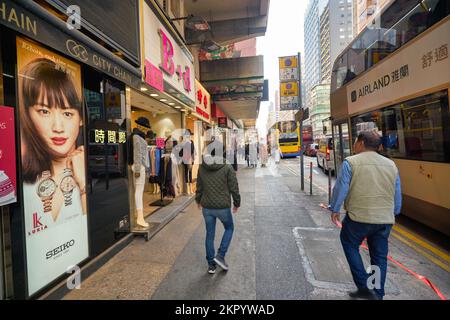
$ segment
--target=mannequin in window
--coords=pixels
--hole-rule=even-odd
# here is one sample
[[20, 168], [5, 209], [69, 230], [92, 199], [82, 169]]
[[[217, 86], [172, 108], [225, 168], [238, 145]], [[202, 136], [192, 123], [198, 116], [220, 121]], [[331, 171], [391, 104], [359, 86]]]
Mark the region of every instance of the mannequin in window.
[[192, 176], [192, 171], [194, 162], [195, 154], [195, 150], [194, 143], [192, 140], [192, 133], [190, 129], [186, 129], [186, 134], [183, 138], [183, 141], [180, 155], [182, 158], [184, 169], [184, 180], [187, 185], [187, 194], [193, 194], [193, 190], [192, 185], [193, 181]]
[[134, 121], [138, 126], [133, 131], [133, 161], [132, 170], [134, 175], [133, 178], [135, 189], [136, 221], [137, 225], [146, 228], [150, 225], [144, 220], [143, 209], [143, 195], [146, 178], [146, 174], [150, 168], [150, 163], [149, 154], [147, 148], [146, 136], [145, 132], [151, 128], [149, 120], [143, 116]]
[[172, 132], [171, 130], [167, 130], [165, 133], [166, 138], [165, 143], [165, 154], [171, 154], [174, 146], [178, 145], [177, 144], [176, 140], [174, 140], [172, 136]]
[[[149, 146], [156, 146], [156, 135], [152, 130], [148, 130], [146, 134], [146, 140]], [[155, 180], [150, 177], [149, 181], [152, 187], [152, 193], [155, 194], [159, 194], [160, 191], [159, 184], [155, 182]], [[151, 168], [152, 173], [156, 169], [152, 167], [157, 166], [156, 161], [159, 161], [159, 159], [151, 159], [150, 158]]]

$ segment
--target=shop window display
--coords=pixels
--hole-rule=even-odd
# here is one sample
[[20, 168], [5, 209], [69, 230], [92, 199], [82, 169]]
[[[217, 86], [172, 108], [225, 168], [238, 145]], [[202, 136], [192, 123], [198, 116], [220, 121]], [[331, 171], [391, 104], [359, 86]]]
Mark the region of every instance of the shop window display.
[[127, 127], [125, 109], [125, 86], [121, 83], [105, 77], [86, 66], [84, 72], [84, 99], [86, 107], [88, 122], [88, 146], [87, 150], [88, 184], [87, 188], [90, 217], [89, 221], [91, 252], [95, 256], [112, 245], [125, 234], [129, 231], [129, 216], [130, 210], [128, 194], [129, 189], [127, 167], [128, 160]]
[[[177, 197], [187, 194], [187, 190], [185, 186], [184, 171], [180, 149], [183, 139], [178, 134], [176, 119], [177, 113], [169, 114], [157, 111], [150, 106], [143, 109], [132, 106], [131, 124], [133, 135], [133, 149], [129, 159], [129, 171], [134, 175], [139, 171], [139, 177], [133, 177], [133, 189], [131, 199], [134, 203], [135, 208], [130, 211], [135, 213], [132, 221], [133, 231], [139, 232], [152, 227], [152, 221], [149, 217], [159, 209], [169, 204]], [[155, 110], [155, 112], [150, 112], [145, 109]], [[147, 152], [143, 153], [145, 148]]]

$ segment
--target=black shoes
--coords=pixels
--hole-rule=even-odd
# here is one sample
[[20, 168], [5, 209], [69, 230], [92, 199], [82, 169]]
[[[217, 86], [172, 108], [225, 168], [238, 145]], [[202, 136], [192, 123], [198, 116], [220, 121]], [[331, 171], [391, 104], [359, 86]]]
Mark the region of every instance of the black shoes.
[[382, 298], [377, 295], [374, 290], [368, 289], [358, 289], [358, 290], [351, 292], [348, 293], [350, 297], [356, 299], [375, 300], [382, 300]]
[[214, 259], [214, 262], [218, 264], [223, 270], [227, 271], [229, 269], [228, 265], [225, 261], [225, 259], [217, 255]]
[[208, 268], [208, 273], [211, 274], [215, 274], [216, 270], [216, 265], [210, 265]]

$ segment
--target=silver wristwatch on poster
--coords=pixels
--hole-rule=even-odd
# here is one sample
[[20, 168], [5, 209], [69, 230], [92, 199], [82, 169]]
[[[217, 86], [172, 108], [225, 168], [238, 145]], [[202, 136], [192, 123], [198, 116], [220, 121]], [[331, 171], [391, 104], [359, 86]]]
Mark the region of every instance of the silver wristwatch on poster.
[[41, 179], [37, 187], [37, 194], [40, 198], [43, 203], [43, 208], [45, 213], [47, 212], [51, 212], [52, 208], [52, 202], [53, 196], [56, 190], [57, 186], [56, 182], [51, 178], [51, 172], [47, 170], [42, 173]]
[[64, 169], [63, 177], [60, 184], [60, 188], [63, 193], [65, 206], [68, 206], [72, 204], [72, 194], [74, 189], [76, 185], [75, 181], [73, 177], [72, 171], [69, 167]]

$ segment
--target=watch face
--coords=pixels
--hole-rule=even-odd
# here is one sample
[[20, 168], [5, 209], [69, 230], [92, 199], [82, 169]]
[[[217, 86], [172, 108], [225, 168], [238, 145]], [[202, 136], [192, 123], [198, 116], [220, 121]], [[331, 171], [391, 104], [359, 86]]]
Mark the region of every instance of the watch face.
[[63, 178], [60, 184], [60, 187], [63, 192], [71, 192], [75, 187], [75, 183], [74, 179], [70, 176], [68, 176]]
[[48, 197], [52, 195], [53, 195], [56, 190], [56, 184], [54, 180], [49, 178], [42, 181], [38, 186], [37, 192], [40, 197]]

